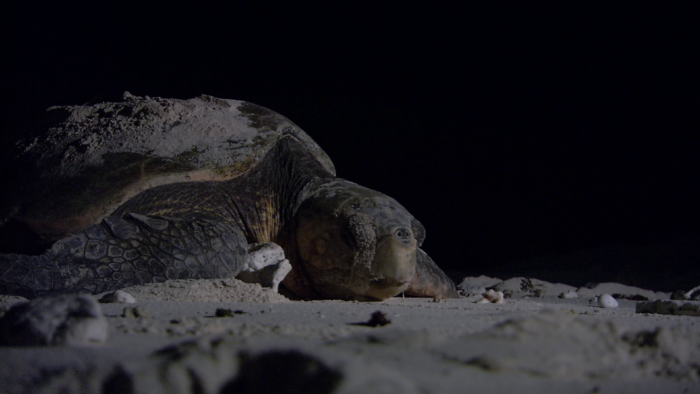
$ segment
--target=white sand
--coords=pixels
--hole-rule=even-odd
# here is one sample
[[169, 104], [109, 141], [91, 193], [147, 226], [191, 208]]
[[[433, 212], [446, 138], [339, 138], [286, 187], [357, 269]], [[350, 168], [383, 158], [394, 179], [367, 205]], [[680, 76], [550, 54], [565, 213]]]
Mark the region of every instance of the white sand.
[[[315, 384], [298, 392], [387, 393], [501, 393], [667, 393], [700, 392], [700, 317], [635, 313], [635, 301], [619, 299], [619, 308], [604, 309], [589, 304], [590, 298], [560, 299], [547, 291], [544, 297], [507, 299], [504, 304], [475, 304], [475, 297], [438, 302], [419, 298], [394, 298], [384, 302], [366, 303], [335, 301], [293, 302], [259, 287], [232, 280], [178, 282], [124, 289], [135, 297], [138, 304], [102, 304], [110, 325], [110, 338], [100, 347], [0, 348], [0, 391], [8, 393], [33, 392], [122, 392], [130, 388], [137, 392], [192, 392], [193, 387], [205, 392], [219, 392], [223, 386], [232, 392], [261, 392], [274, 387], [278, 393], [293, 392], [296, 385]], [[371, 327], [360, 325], [379, 309], [392, 321], [387, 326]], [[123, 309], [137, 306], [151, 313], [149, 318], [121, 318]], [[214, 317], [217, 308], [231, 309], [234, 317]]]
[[268, 288], [263, 288], [259, 285], [245, 283], [232, 277], [227, 279], [199, 280], [180, 280], [174, 281], [170, 280], [163, 283], [157, 283], [131, 287], [124, 290], [140, 301], [167, 301], [176, 302], [180, 301], [193, 302], [239, 302], [266, 303], [289, 302], [289, 300]]

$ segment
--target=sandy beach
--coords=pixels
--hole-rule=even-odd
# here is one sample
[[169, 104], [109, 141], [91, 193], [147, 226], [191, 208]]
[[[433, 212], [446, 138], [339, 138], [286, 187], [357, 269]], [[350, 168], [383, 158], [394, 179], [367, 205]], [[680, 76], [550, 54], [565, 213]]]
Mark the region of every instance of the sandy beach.
[[[600, 308], [589, 294], [575, 299], [558, 298], [558, 291], [567, 286], [539, 283], [550, 290], [535, 297], [516, 291], [502, 303], [476, 303], [482, 296], [475, 295], [459, 299], [393, 298], [383, 302], [315, 301], [291, 301], [265, 288], [232, 280], [180, 281], [124, 289], [138, 301], [134, 304], [100, 304], [108, 323], [108, 336], [104, 343], [90, 346], [0, 347], [0, 379], [4, 393], [123, 392], [144, 393], [295, 392], [330, 393], [445, 393], [455, 392], [508, 393], [566, 392], [571, 393], [685, 393], [700, 392], [700, 325], [698, 317], [635, 312], [637, 302], [618, 295], [618, 308]], [[371, 319], [377, 310], [385, 314], [382, 320]], [[3, 298], [5, 308], [19, 298]], [[520, 278], [502, 283], [523, 283]]]

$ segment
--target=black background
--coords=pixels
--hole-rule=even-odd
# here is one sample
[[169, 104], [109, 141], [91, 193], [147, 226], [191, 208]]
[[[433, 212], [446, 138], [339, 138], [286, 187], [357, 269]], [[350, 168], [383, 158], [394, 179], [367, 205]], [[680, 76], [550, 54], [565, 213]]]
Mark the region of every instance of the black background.
[[[281, 3], [232, 1], [226, 6], [168, 2], [156, 7], [115, 2], [4, 5], [2, 11], [2, 152], [26, 132], [25, 125], [50, 106], [120, 100], [124, 91], [139, 95], [186, 99], [203, 94], [249, 101], [276, 110], [304, 128], [333, 159], [339, 176], [395, 197], [426, 226], [428, 235], [424, 248], [445, 270], [462, 274], [536, 274], [546, 279], [582, 282], [613, 279], [658, 288], [699, 284], [700, 230], [698, 143], [700, 98], [698, 16], [691, 4], [599, 5], [577, 2], [556, 6], [490, 4], [450, 5], [433, 1], [414, 6], [373, 2]], [[12, 186], [11, 172], [4, 168], [6, 188]]]

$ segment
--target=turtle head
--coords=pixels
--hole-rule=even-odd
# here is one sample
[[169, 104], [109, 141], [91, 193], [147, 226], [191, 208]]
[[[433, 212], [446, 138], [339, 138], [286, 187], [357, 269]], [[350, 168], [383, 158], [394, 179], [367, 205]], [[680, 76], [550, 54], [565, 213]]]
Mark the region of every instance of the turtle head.
[[[297, 214], [295, 234], [299, 260], [285, 285], [294, 292], [300, 285], [300, 279], [322, 297], [333, 298], [367, 300], [385, 299], [399, 294], [406, 289], [416, 274], [416, 251], [425, 237], [425, 229], [406, 209], [393, 199], [380, 193], [340, 179], [336, 179], [319, 187], [312, 197], [305, 200]], [[299, 295], [313, 297], [311, 294]]]

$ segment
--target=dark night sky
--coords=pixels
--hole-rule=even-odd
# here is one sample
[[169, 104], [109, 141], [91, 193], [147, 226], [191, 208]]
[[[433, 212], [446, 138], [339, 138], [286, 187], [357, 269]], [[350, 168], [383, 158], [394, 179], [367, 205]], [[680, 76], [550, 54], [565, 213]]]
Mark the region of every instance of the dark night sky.
[[315, 7], [258, 2], [196, 8], [171, 2], [157, 9], [132, 8], [119, 2], [87, 5], [2, 6], [2, 138], [5, 145], [22, 133], [23, 124], [51, 105], [121, 100], [122, 93], [187, 99], [202, 94], [251, 101], [284, 114], [310, 134], [331, 155], [340, 176], [394, 197], [426, 225], [428, 236], [424, 248], [444, 268], [484, 274], [535, 257], [617, 245], [643, 245], [687, 239], [700, 240], [698, 139], [700, 99], [698, 14], [677, 4], [598, 6], [582, 2], [563, 6], [447, 5], [395, 6], [350, 2]]

